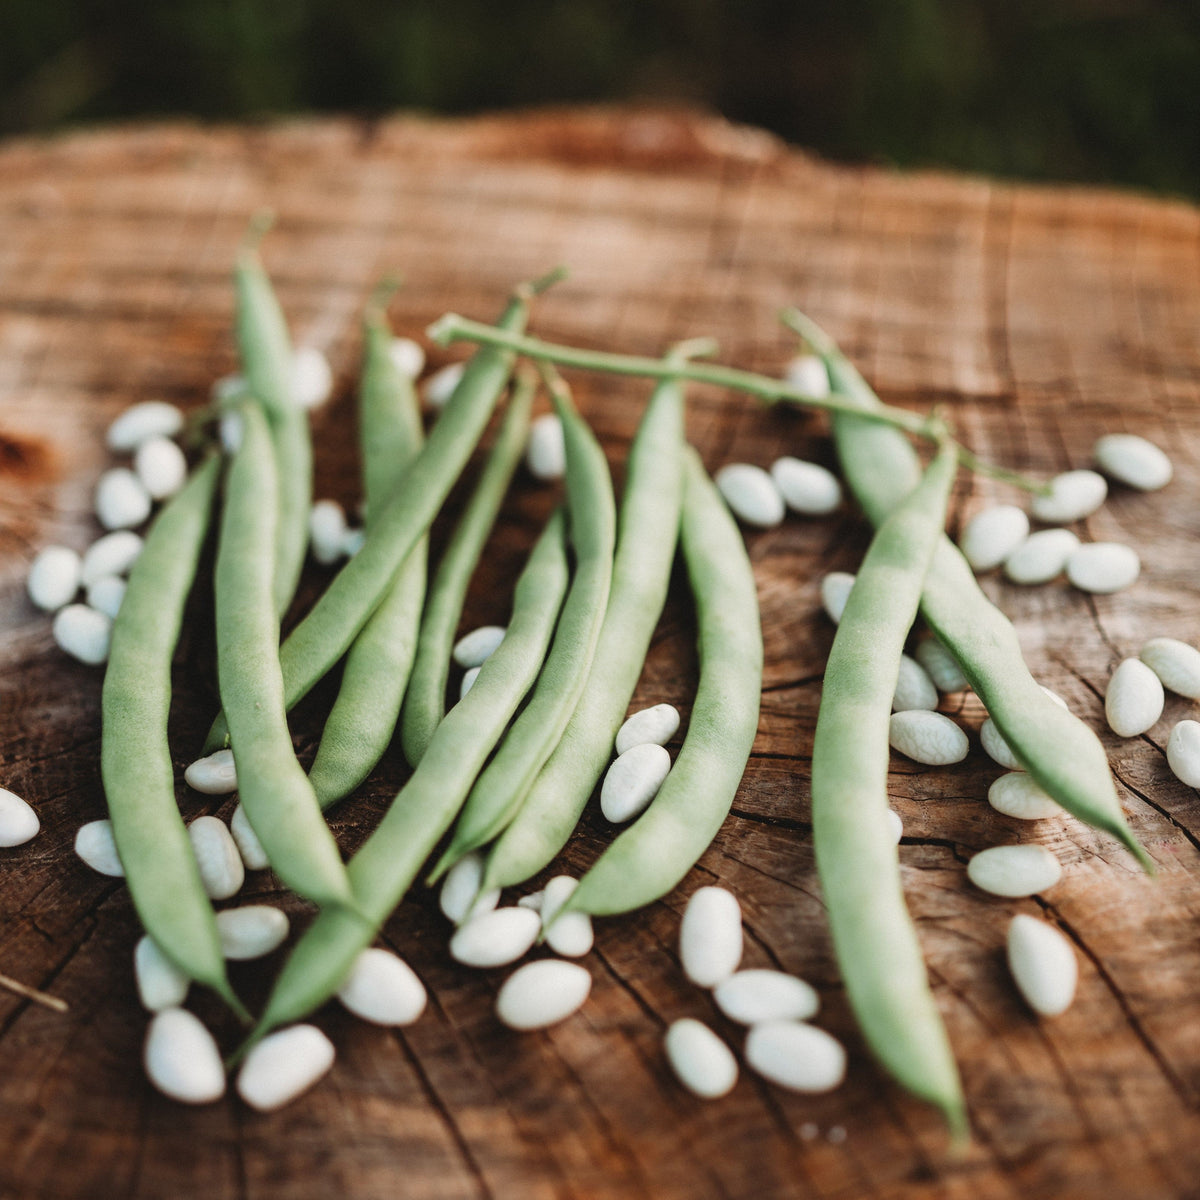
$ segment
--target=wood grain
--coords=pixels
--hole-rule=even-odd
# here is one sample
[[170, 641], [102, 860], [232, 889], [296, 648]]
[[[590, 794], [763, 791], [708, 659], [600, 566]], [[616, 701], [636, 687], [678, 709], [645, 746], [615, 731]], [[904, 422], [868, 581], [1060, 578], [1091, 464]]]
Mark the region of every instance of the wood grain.
[[[469, 120], [306, 121], [253, 128], [133, 127], [0, 145], [0, 782], [36, 806], [44, 831], [26, 847], [4, 851], [0, 968], [69, 1002], [66, 1017], [0, 992], [0, 1195], [7, 1197], [579, 1197], [1066, 1198], [1200, 1196], [1200, 799], [1170, 775], [1163, 752], [1170, 724], [1195, 712], [1177, 697], [1147, 736], [1122, 742], [1105, 730], [1101, 701], [1110, 670], [1150, 635], [1195, 638], [1200, 524], [1200, 213], [1187, 205], [1100, 191], [995, 186], [987, 180], [828, 166], [759, 133], [690, 112], [571, 110]], [[279, 214], [264, 255], [298, 339], [326, 350], [338, 376], [336, 400], [316, 416], [318, 495], [358, 500], [352, 401], [362, 304], [380, 273], [398, 268], [408, 281], [391, 308], [397, 330], [414, 336], [446, 309], [490, 319], [513, 282], [565, 261], [572, 278], [538, 302], [533, 327], [547, 338], [653, 354], [686, 335], [716, 334], [725, 362], [775, 372], [792, 352], [775, 311], [795, 303], [830, 330], [890, 403], [943, 404], [980, 456], [1037, 473], [1084, 465], [1100, 432], [1137, 431], [1170, 450], [1177, 478], [1154, 496], [1117, 488], [1082, 536], [1136, 545], [1144, 576], [1127, 594], [1089, 598], [1061, 582], [1025, 590], [991, 577], [984, 586], [1017, 624], [1030, 667], [1105, 739], [1131, 822], [1160, 867], [1153, 883], [1112, 842], [1071, 820], [1028, 825], [998, 816], [984, 801], [996, 769], [978, 747], [955, 769], [894, 762], [890, 791], [905, 824], [902, 870], [939, 1002], [961, 1063], [976, 1137], [965, 1159], [949, 1160], [937, 1116], [881, 1080], [851, 1025], [825, 927], [808, 831], [808, 760], [830, 627], [819, 612], [818, 579], [827, 569], [855, 569], [868, 533], [854, 508], [747, 536], [760, 588], [767, 656], [760, 737], [732, 816], [698, 867], [663, 903], [598, 927], [592, 999], [578, 1016], [549, 1032], [516, 1036], [490, 1013], [501, 975], [452, 965], [434, 898], [418, 887], [384, 932], [430, 987], [430, 1011], [412, 1028], [389, 1033], [327, 1008], [318, 1017], [340, 1052], [331, 1076], [291, 1108], [263, 1117], [230, 1100], [193, 1112], [164, 1101], [144, 1083], [138, 1061], [145, 1024], [130, 977], [137, 922], [121, 884], [92, 874], [71, 853], [76, 827], [104, 814], [98, 767], [99, 672], [65, 660], [22, 588], [31, 556], [50, 541], [84, 547], [99, 533], [89, 510], [107, 423], [130, 402], [158, 397], [199, 409], [214, 378], [233, 369], [231, 259], [250, 212], [267, 204]], [[810, 979], [822, 994], [821, 1024], [845, 1040], [852, 1060], [847, 1084], [822, 1098], [786, 1094], [747, 1075], [723, 1102], [698, 1102], [673, 1082], [660, 1047], [667, 1022], [698, 1015], [736, 1043], [740, 1036], [680, 974], [675, 945], [682, 904], [698, 884], [717, 881], [737, 892], [747, 916], [747, 965], [776, 965]], [[710, 469], [737, 458], [767, 464], [782, 452], [832, 462], [824, 421], [697, 387], [687, 424]], [[1077, 1002], [1062, 1018], [1035, 1021], [1006, 977], [1001, 946], [1013, 913], [1044, 915], [1075, 941], [1082, 969]], [[1043, 898], [1006, 902], [971, 890], [963, 868], [974, 850], [1009, 840], [1045, 842], [1065, 863], [1064, 879]], [[472, 592], [464, 625], [503, 618], [516, 566], [552, 496], [525, 480], [507, 502], [502, 529]], [[681, 576], [655, 640], [636, 701], [688, 704], [695, 677], [694, 628]], [[177, 665], [172, 750], [180, 767], [194, 755], [215, 700], [203, 595]], [[578, 375], [577, 399], [607, 448], [617, 480], [647, 386]], [[405, 774], [397, 751], [332, 821], [348, 849], [362, 839]], [[556, 869], [581, 871], [610, 837], [592, 812]], [[1011, 489], [962, 477], [952, 526]], [[311, 755], [329, 687], [295, 714], [297, 745]], [[238, 969], [236, 984], [260, 999], [273, 961]], [[294, 904], [260, 874], [240, 898]], [[179, 798], [187, 817], [232, 806], [185, 792]], [[969, 697], [949, 706], [974, 731], [984, 713]], [[227, 1038], [233, 1033], [208, 999], [194, 1005]], [[309, 569], [309, 600], [326, 576]]]

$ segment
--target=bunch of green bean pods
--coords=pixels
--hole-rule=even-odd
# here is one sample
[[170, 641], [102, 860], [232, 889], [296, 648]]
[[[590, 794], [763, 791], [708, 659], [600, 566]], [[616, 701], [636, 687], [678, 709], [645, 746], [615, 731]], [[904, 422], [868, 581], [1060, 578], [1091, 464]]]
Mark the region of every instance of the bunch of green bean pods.
[[[473, 356], [455, 392], [434, 425], [425, 444], [373, 520], [361, 550], [344, 565], [310, 611], [291, 632], [280, 650], [286, 707], [291, 709], [333, 666], [345, 653], [381, 600], [396, 571], [428, 529], [486, 427], [493, 408], [511, 374], [515, 355], [507, 349], [483, 347]], [[559, 271], [517, 289], [499, 321], [499, 327], [510, 332], [524, 329], [531, 298], [560, 277]], [[227, 743], [228, 729], [222, 713], [210, 729], [205, 748], [207, 753]]]
[[402, 747], [409, 764], [416, 767], [445, 713], [445, 698], [454, 638], [471, 578], [523, 452], [528, 436], [536, 376], [531, 369], [518, 370], [506, 410], [486, 463], [434, 574], [420, 626], [416, 654], [404, 699], [401, 720]]
[[250, 1019], [228, 980], [212, 907], [203, 887], [192, 846], [176, 804], [173, 768], [167, 737], [171, 660], [180, 632], [186, 599], [191, 588], [210, 520], [221, 461], [212, 456], [195, 470], [187, 484], [160, 512], [147, 536], [114, 624], [102, 695], [101, 772], [113, 833], [133, 903], [147, 933], [181, 972], [217, 992], [242, 1019]]
[[586, 684], [607, 607], [612, 578], [616, 517], [612, 483], [603, 451], [585, 421], [580, 417], [561, 378], [549, 378], [552, 401], [564, 431], [568, 522], [575, 569], [547, 660], [526, 706], [470, 792], [457, 823], [452, 840], [431, 874], [431, 883], [464, 855], [495, 837], [518, 810], [537, 775], [556, 746]]
[[543, 664], [566, 589], [569, 575], [561, 509], [549, 520], [516, 585], [512, 614], [504, 641], [484, 663], [473, 687], [439, 724], [417, 768], [392, 803], [380, 824], [349, 863], [349, 873], [366, 922], [338, 909], [322, 912], [295, 946], [274, 986], [248, 1045], [281, 1024], [301, 1018], [326, 1001], [341, 986], [358, 956], [401, 900], [434, 847], [451, 824], [472, 783]]
[[299, 895], [322, 905], [353, 905], [352, 889], [336, 843], [321, 814], [313, 788], [295, 755], [287, 723], [279, 655], [279, 622], [272, 601], [277, 485], [272, 447], [266, 421], [257, 403], [251, 401], [238, 408], [242, 439], [227, 473], [224, 506], [214, 575], [219, 690], [228, 720], [241, 804], [278, 878]]
[[[984, 595], [962, 553], [943, 535], [939, 540], [924, 583], [920, 609], [930, 627], [952, 653], [1000, 731], [1036, 783], [1076, 817], [1118, 838], [1148, 871], [1154, 863], [1130, 831], [1121, 808], [1103, 746], [1093, 731], [1079, 719], [1049, 699], [1027, 670], [1013, 625]], [[840, 414], [833, 421], [834, 436], [845, 477], [872, 522], [877, 525], [915, 486], [920, 470], [914, 450], [901, 434], [872, 421]], [[881, 405], [878, 398], [825, 332], [801, 314], [789, 310], [784, 319], [825, 361], [833, 386], [868, 411]]]
[[[414, 659], [426, 583], [427, 541], [423, 537], [406, 557], [378, 607], [357, 636], [346, 657], [338, 695], [327, 720], [309, 776], [321, 806], [325, 808], [354, 790], [382, 757], [394, 732]], [[359, 417], [368, 528], [420, 448], [424, 437], [417, 400], [411, 380], [398, 369], [391, 354], [392, 334], [378, 300], [369, 306], [364, 322], [365, 341]]]
[[[520, 810], [489, 851], [481, 890], [520, 884], [544, 868], [565, 845], [612, 754], [614, 740], [636, 686], [667, 593], [678, 534], [683, 493], [684, 389], [676, 379], [660, 382], [651, 397], [629, 451], [624, 494], [621, 503], [610, 596], [587, 683], [560, 742], [539, 773]], [[678, 360], [698, 347], [688, 342], [670, 356]]]
[[945, 523], [946, 507], [956, 468], [953, 448], [945, 444], [919, 483], [879, 526], [860, 568], [837, 629], [827, 663], [812, 756], [812, 815], [814, 850], [833, 942], [849, 1000], [866, 1041], [883, 1066], [907, 1089], [941, 1108], [955, 1137], [966, 1136], [965, 1107], [953, 1054], [928, 983], [920, 946], [905, 904], [895, 843], [888, 824], [889, 721], [905, 640], [917, 611], [924, 577]]
[[266, 227], [259, 219], [238, 256], [235, 272], [236, 304], [236, 335], [248, 391], [263, 405], [268, 417], [277, 465], [278, 513], [273, 590], [276, 612], [282, 619], [295, 593], [307, 551], [309, 514], [312, 502], [312, 446], [307, 412], [296, 402], [293, 383], [293, 351], [285, 319], [254, 245]]
[[643, 815], [617, 837], [580, 881], [559, 912], [581, 911], [596, 915], [618, 914], [651, 903], [674, 888], [710, 844], [730, 810], [756, 736], [762, 683], [763, 646], [755, 580], [740, 530], [695, 453], [689, 446], [684, 455], [685, 481], [680, 540], [697, 611], [700, 678], [683, 745], [663, 785]]

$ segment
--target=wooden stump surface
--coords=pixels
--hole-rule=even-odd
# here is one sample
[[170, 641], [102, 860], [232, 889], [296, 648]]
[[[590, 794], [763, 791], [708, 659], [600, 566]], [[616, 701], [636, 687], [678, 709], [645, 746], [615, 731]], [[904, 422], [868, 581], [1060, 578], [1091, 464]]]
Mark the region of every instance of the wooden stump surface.
[[[7, 1197], [314, 1197], [847, 1198], [1186, 1197], [1200, 1194], [1200, 801], [1166, 767], [1166, 734], [1195, 707], [1176, 697], [1146, 737], [1117, 740], [1102, 720], [1109, 673], [1151, 635], [1197, 638], [1200, 526], [1200, 212], [1187, 205], [1101, 191], [1002, 186], [980, 179], [829, 166], [760, 134], [693, 113], [575, 110], [468, 120], [307, 121], [256, 128], [136, 127], [0, 145], [0, 782], [35, 805], [44, 829], [29, 845], [4, 851], [0, 969], [69, 1002], [64, 1016], [0, 991], [0, 1195]], [[1026, 824], [999, 816], [984, 798], [999, 769], [979, 749], [980, 704], [968, 695], [946, 705], [972, 732], [967, 762], [945, 770], [894, 760], [889, 790], [906, 829], [899, 857], [933, 985], [961, 1065], [975, 1136], [964, 1159], [951, 1160], [937, 1115], [882, 1079], [852, 1026], [823, 917], [808, 825], [809, 756], [831, 626], [818, 607], [821, 575], [856, 568], [868, 536], [856, 507], [747, 535], [763, 610], [766, 662], [760, 734], [732, 815], [697, 868], [660, 904], [598, 924], [591, 999], [579, 1015], [544, 1033], [514, 1035], [491, 1015], [501, 973], [453, 965], [434, 895], [418, 886], [387, 926], [383, 940], [411, 961], [431, 991], [427, 1014], [407, 1030], [371, 1028], [331, 1006], [316, 1017], [339, 1050], [333, 1072], [299, 1102], [268, 1116], [230, 1099], [193, 1111], [164, 1100], [145, 1083], [138, 1059], [145, 1026], [130, 972], [138, 925], [122, 883], [93, 874], [71, 852], [77, 826], [105, 815], [98, 766], [100, 671], [67, 660], [23, 590], [32, 555], [51, 541], [83, 548], [100, 533], [90, 509], [107, 423], [129, 403], [159, 397], [196, 410], [216, 377], [233, 369], [231, 263], [250, 214], [265, 205], [279, 214], [263, 252], [297, 339], [324, 349], [338, 377], [334, 401], [316, 415], [317, 495], [358, 500], [353, 396], [363, 300], [385, 270], [407, 279], [390, 310], [397, 331], [414, 337], [446, 309], [491, 320], [513, 282], [566, 262], [572, 277], [537, 303], [531, 327], [549, 339], [655, 355], [680, 337], [715, 334], [726, 362], [776, 373], [794, 350], [775, 313], [796, 304], [828, 328], [888, 402], [944, 406], [980, 457], [1033, 473], [1085, 466], [1101, 432], [1138, 431], [1170, 451], [1177, 476], [1160, 494], [1117, 488], [1080, 536], [1135, 545], [1144, 565], [1138, 585], [1114, 597], [1089, 597], [1060, 582], [1024, 590], [989, 576], [985, 588], [1016, 624], [1030, 665], [1105, 741], [1131, 824], [1159, 866], [1152, 882], [1117, 845], [1072, 819]], [[734, 1093], [717, 1103], [695, 1100], [672, 1079], [661, 1048], [667, 1022], [691, 1014], [740, 1045], [740, 1035], [680, 973], [676, 931], [687, 895], [706, 882], [733, 889], [746, 915], [746, 965], [780, 967], [811, 980], [822, 996], [818, 1023], [844, 1040], [851, 1058], [847, 1083], [824, 1097], [789, 1094], [744, 1073]], [[788, 454], [833, 463], [826, 422], [706, 388], [693, 389], [687, 428], [709, 467]], [[1063, 1017], [1035, 1020], [1009, 982], [1001, 949], [1010, 916], [1042, 915], [1073, 939], [1081, 967], [1077, 1000]], [[463, 626], [505, 618], [512, 578], [555, 489], [521, 479], [473, 588]], [[195, 755], [215, 701], [207, 599], [198, 597], [176, 670], [172, 752], [180, 768]], [[964, 876], [972, 852], [1007, 841], [1044, 842], [1065, 864], [1062, 882], [1036, 899], [1005, 901], [974, 891]], [[686, 713], [696, 678], [693, 617], [679, 575], [634, 702], [673, 701]], [[648, 386], [640, 381], [573, 375], [578, 402], [606, 447], [616, 480]], [[364, 788], [331, 816], [344, 847], [358, 844], [406, 774], [395, 748]], [[951, 530], [984, 504], [1021, 498], [1006, 485], [961, 476]], [[592, 811], [556, 869], [579, 873], [611, 836]], [[326, 685], [294, 717], [299, 753], [310, 756], [331, 691]], [[237, 986], [258, 1000], [277, 959], [236, 971]], [[184, 814], [230, 813], [232, 801], [194, 795], [178, 784]], [[301, 909], [263, 872], [240, 895]], [[311, 600], [328, 573], [310, 566], [302, 599]], [[194, 1003], [227, 1036], [214, 1003]], [[430, 350], [433, 366], [467, 353]]]

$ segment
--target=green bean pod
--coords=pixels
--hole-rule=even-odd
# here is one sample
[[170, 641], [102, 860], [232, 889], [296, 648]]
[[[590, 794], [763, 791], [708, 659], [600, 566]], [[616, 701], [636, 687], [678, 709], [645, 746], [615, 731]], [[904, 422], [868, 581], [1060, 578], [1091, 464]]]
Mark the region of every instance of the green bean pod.
[[183, 489], [163, 507], [150, 529], [114, 623], [102, 694], [101, 772], [113, 833], [132, 900], [147, 933], [181, 972], [217, 992], [243, 1020], [250, 1018], [230, 986], [211, 904], [202, 883], [192, 846], [175, 799], [173, 764], [168, 745], [167, 727], [171, 692], [171, 662], [210, 520], [221, 460], [213, 456], [196, 469]]
[[596, 915], [618, 914], [649, 904], [674, 888], [710, 845], [731, 807], [756, 737], [762, 682], [763, 645], [755, 579], [739, 528], [692, 448], [685, 449], [685, 483], [680, 538], [697, 612], [700, 677], [684, 743], [662, 787], [643, 815], [617, 837], [582, 879], [559, 912], [581, 911]]
[[278, 494], [275, 569], [272, 586], [276, 612], [282, 619], [295, 593], [307, 552], [309, 517], [312, 504], [313, 453], [307, 412], [296, 402], [293, 384], [293, 351], [285, 319], [253, 242], [242, 246], [235, 270], [236, 311], [235, 326], [243, 372], [250, 393], [260, 401], [267, 414], [278, 468], [277, 479]]
[[[435, 423], [424, 446], [376, 516], [361, 549], [342, 567], [320, 598], [284, 641], [280, 654], [287, 709], [297, 704], [345, 653], [379, 603], [400, 565], [426, 532], [473, 451], [511, 374], [515, 354], [504, 348], [483, 347], [471, 359], [457, 388]], [[529, 300], [544, 283], [540, 281], [518, 287], [498, 323], [505, 330], [523, 330], [528, 316]], [[222, 713], [211, 728], [204, 748], [208, 753], [227, 743], [228, 730]]]
[[[357, 788], [382, 756], [394, 733], [414, 659], [426, 581], [427, 539], [422, 537], [402, 563], [379, 606], [358, 635], [346, 656], [338, 696], [328, 716], [309, 776], [321, 807], [327, 807]], [[396, 367], [390, 352], [392, 334], [382, 310], [373, 302], [365, 318], [365, 349], [360, 401], [360, 443], [364, 470], [367, 530], [422, 445], [423, 433], [417, 399], [411, 380]]]
[[896, 846], [888, 822], [889, 721], [905, 640], [917, 611], [923, 580], [945, 522], [947, 503], [956, 468], [954, 448], [948, 443], [942, 447], [920, 483], [880, 524], [859, 570], [837, 630], [826, 668], [812, 756], [812, 816], [814, 851], [834, 946], [849, 1000], [863, 1035], [877, 1059], [906, 1089], [940, 1108], [956, 1138], [967, 1134], [965, 1106], [953, 1054], [928, 981], [917, 933], [905, 905]]
[[[956, 546], [944, 534], [939, 540], [924, 583], [920, 609], [927, 623], [952, 653], [1004, 737], [1036, 783], [1076, 817], [1120, 840], [1149, 872], [1154, 863], [1128, 828], [1102, 743], [1086, 724], [1050, 699], [1029, 674], [1014, 627], [981, 590], [970, 567]], [[834, 438], [845, 477], [871, 522], [878, 526], [914, 487], [920, 475], [916, 453], [901, 433], [875, 422], [842, 415], [833, 417]], [[823, 330], [797, 312], [789, 312], [785, 319], [824, 360], [833, 386], [865, 409], [878, 409], [880, 400]]]
[[229, 724], [241, 804], [277, 876], [296, 893], [319, 904], [353, 905], [352, 889], [336, 843], [321, 814], [311, 783], [295, 756], [287, 724], [279, 656], [279, 623], [272, 601], [276, 484], [272, 447], [266, 421], [258, 405], [251, 401], [240, 408], [241, 442], [227, 473], [223, 514], [215, 568], [216, 632], [219, 689]]
[[567, 509], [574, 560], [573, 577], [546, 662], [526, 706], [504, 738], [492, 760], [471, 789], [449, 845], [430, 876], [431, 884], [465, 854], [496, 837], [519, 809], [538, 774], [559, 741], [586, 684], [608, 602], [612, 578], [616, 517], [612, 482], [602, 448], [574, 406], [565, 385], [556, 379], [550, 393], [562, 426], [565, 440]]
[[416, 767], [445, 712], [445, 700], [453, 643], [469, 584], [527, 441], [536, 375], [518, 369], [515, 384], [493, 447], [433, 577], [422, 618], [415, 657], [401, 715], [401, 740], [406, 759]]
[[553, 633], [569, 575], [561, 510], [547, 524], [516, 585], [512, 615], [504, 641], [483, 665], [472, 689], [441, 721], [422, 759], [380, 823], [349, 864], [349, 871], [366, 923], [336, 909], [322, 912], [297, 943], [275, 984], [246, 1048], [277, 1026], [302, 1018], [333, 995], [344, 981], [358, 954], [370, 944], [379, 928], [398, 905], [423, 864], [454, 819], [472, 783], [538, 673]]
[[537, 777], [522, 807], [488, 853], [482, 890], [519, 884], [541, 871], [565, 845], [611, 757], [616, 733], [625, 717], [666, 598], [678, 534], [683, 493], [684, 389], [678, 380], [665, 380], [655, 388], [629, 451], [624, 495], [621, 502], [610, 598], [586, 686], [560, 742]]

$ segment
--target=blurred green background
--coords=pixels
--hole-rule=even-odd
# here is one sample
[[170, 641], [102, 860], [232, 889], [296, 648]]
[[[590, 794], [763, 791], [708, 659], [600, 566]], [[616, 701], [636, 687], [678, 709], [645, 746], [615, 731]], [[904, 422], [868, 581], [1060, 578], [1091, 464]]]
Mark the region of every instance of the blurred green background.
[[556, 101], [677, 100], [695, 102], [837, 159], [912, 165], [944, 165], [1011, 177], [1111, 183], [1200, 198], [1200, 0], [741, 0], [562, 0], [558, 3], [458, 0], [0, 0], [0, 132], [40, 132], [84, 123], [177, 115], [239, 121], [297, 112], [383, 113], [403, 107], [456, 114]]

